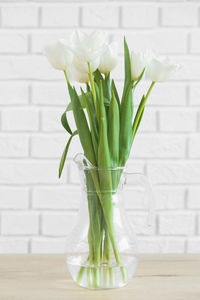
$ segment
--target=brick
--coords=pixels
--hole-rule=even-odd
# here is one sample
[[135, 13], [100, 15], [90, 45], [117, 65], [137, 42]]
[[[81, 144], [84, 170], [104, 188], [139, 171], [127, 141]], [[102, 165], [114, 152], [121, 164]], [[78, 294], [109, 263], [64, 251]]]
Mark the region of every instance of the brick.
[[193, 84], [195, 85], [190, 85], [189, 92], [189, 104], [191, 105], [195, 105], [199, 106], [200, 90], [200, 89], [199, 85], [197, 85]]
[[189, 157], [194, 158], [199, 158], [200, 156], [200, 134], [196, 135], [191, 135], [189, 139]]
[[39, 253], [37, 254], [46, 253], [65, 253], [65, 249], [66, 239], [56, 238], [46, 238], [43, 237], [39, 238], [33, 238], [31, 241], [31, 253]]
[[[126, 169], [127, 172], [134, 173], [144, 173], [144, 162], [143, 160], [133, 159], [129, 158], [127, 162]], [[127, 178], [127, 184], [132, 183], [131, 179]]]
[[191, 53], [199, 54], [200, 50], [200, 41], [199, 43], [200, 37], [200, 31], [198, 30], [195, 31], [190, 33], [191, 40], [190, 43], [191, 43], [190, 46]]
[[159, 53], [167, 55], [170, 54], [186, 53], [187, 49], [187, 33], [184, 31], [178, 29], [174, 30], [170, 29], [165, 29], [156, 29], [152, 31], [143, 30], [138, 33], [138, 32], [123, 31], [119, 32], [117, 31], [111, 35], [111, 39], [118, 41], [119, 45], [119, 52], [123, 54], [123, 37], [125, 34], [130, 50], [140, 51], [144, 51], [147, 49], [151, 49]]
[[184, 253], [185, 243], [184, 239], [167, 238], [155, 237], [157, 238], [147, 237], [139, 237], [138, 240], [138, 252], [141, 253]]
[[158, 23], [158, 7], [147, 4], [143, 5], [134, 4], [128, 5], [130, 4], [124, 4], [122, 8], [122, 26], [125, 28], [140, 28], [140, 27], [144, 28], [148, 28], [155, 27]]
[[79, 12], [79, 8], [74, 5], [48, 5], [43, 7], [42, 8], [42, 23], [41, 21], [42, 26], [47, 27], [77, 27], [78, 25]]
[[169, 6], [165, 6], [161, 8], [162, 18], [161, 17], [162, 23], [162, 25], [167, 26], [194, 26], [198, 24], [198, 7], [194, 5], [189, 5], [185, 3], [186, 4], [173, 5]]
[[32, 93], [32, 103], [39, 105], [48, 105], [53, 106], [66, 105], [69, 101], [70, 99], [68, 94], [67, 87], [64, 83], [54, 83], [50, 82], [48, 83], [33, 83], [31, 87]]
[[76, 213], [68, 212], [66, 213], [44, 213], [42, 216], [42, 234], [48, 236], [66, 236], [72, 229], [75, 223], [76, 219]]
[[50, 65], [45, 56], [35, 55], [26, 55], [28, 56], [23, 55], [17, 56], [9, 55], [3, 56], [3, 54], [0, 58], [1, 69], [0, 78], [1, 79], [5, 80], [6, 79], [17, 79], [24, 80], [22, 79], [29, 80], [27, 79], [34, 80], [41, 80], [39, 79], [46, 80], [56, 80], [63, 79], [64, 77], [63, 73], [58, 70], [53, 69]]
[[28, 3], [30, 4], [26, 5], [18, 5], [14, 4], [6, 6], [2, 6], [2, 25], [5, 27], [35, 27], [37, 26], [38, 18], [38, 8], [36, 5]]
[[0, 105], [9, 105], [24, 104], [28, 104], [28, 84], [24, 82], [22, 83], [16, 83], [12, 82], [12, 87], [11, 89], [11, 84], [10, 82], [6, 82], [2, 83], [1, 81], [0, 86]]
[[[31, 156], [34, 157], [60, 158], [64, 150], [68, 140], [70, 136], [66, 133], [61, 135], [56, 134], [49, 136], [51, 135], [41, 135], [35, 136], [31, 138]], [[75, 153], [79, 153], [83, 151], [80, 144], [78, 136], [74, 137], [71, 143], [68, 151], [67, 158], [72, 158], [77, 154]]]
[[139, 127], [138, 132], [155, 132], [156, 130], [156, 121], [157, 123], [156, 116], [156, 110], [151, 108], [150, 108], [144, 112], [142, 120]]
[[0, 194], [0, 209], [27, 209], [29, 205], [29, 193], [28, 188], [24, 187], [11, 187], [13, 186], [6, 187], [2, 187], [1, 185]]
[[200, 213], [198, 211], [198, 217], [197, 215], [198, 219], [197, 218], [198, 226], [198, 230], [197, 228], [198, 232], [198, 235], [200, 235]]
[[123, 203], [127, 211], [127, 213], [130, 209], [137, 210], [145, 210], [145, 212], [148, 208], [148, 203], [145, 202], [145, 190], [140, 187], [134, 187], [133, 184], [129, 184], [131, 185], [127, 185], [124, 189], [123, 198]]
[[11, 213], [3, 213], [2, 216], [2, 234], [5, 235], [31, 235], [38, 234], [39, 218], [38, 213], [32, 212], [15, 212]]
[[136, 212], [138, 213], [129, 212], [127, 215], [130, 223], [132, 227], [132, 230], [135, 234], [140, 235], [151, 235], [155, 234], [155, 226], [148, 226], [148, 214], [143, 212]]
[[[182, 209], [184, 208], [185, 198], [185, 192], [184, 188], [172, 187], [159, 187], [153, 186], [153, 198], [154, 206], [155, 210], [173, 210]], [[143, 188], [131, 185], [132, 186], [129, 186], [125, 187], [124, 198], [124, 204], [127, 210], [131, 209], [136, 210], [149, 211], [150, 200], [148, 196], [149, 195], [144, 193], [147, 192], [147, 191], [143, 185]]]
[[41, 157], [56, 158], [60, 158], [66, 144], [67, 139], [66, 135], [36, 135], [31, 138], [31, 156], [34, 157]]
[[34, 131], [38, 130], [39, 122], [39, 113], [37, 109], [33, 108], [11, 108], [7, 109], [2, 110], [2, 126], [3, 130], [10, 131]]
[[[61, 108], [47, 109], [43, 111], [42, 112], [42, 128], [44, 131], [61, 132], [62, 132], [68, 135], [68, 134], [61, 124], [61, 116], [65, 110], [67, 108], [65, 107]], [[68, 112], [67, 117], [69, 123], [72, 131], [76, 130], [76, 127], [72, 112]], [[74, 137], [74, 141], [76, 138], [77, 137]]]
[[194, 234], [195, 226], [195, 216], [193, 213], [187, 212], [181, 212], [175, 213], [169, 212], [171, 213], [166, 213], [160, 214], [159, 219], [159, 233], [163, 235], [190, 235]]
[[28, 136], [14, 135], [3, 134], [1, 135], [0, 136], [0, 157], [27, 157], [28, 155]]
[[184, 188], [176, 187], [153, 187], [153, 194], [155, 201], [155, 209], [160, 210], [171, 210], [184, 209], [185, 203], [185, 190]]
[[92, 27], [98, 27], [105, 28], [107, 27], [114, 28], [118, 27], [119, 17], [119, 7], [114, 5], [104, 4], [99, 4], [91, 5], [87, 4], [89, 5], [83, 7], [82, 10], [82, 22], [83, 26]]
[[[161, 106], [159, 107], [166, 106], [174, 106], [172, 107], [179, 106], [186, 106], [187, 104], [187, 88], [186, 84], [180, 83], [167, 83], [163, 84], [157, 84], [153, 89], [150, 94], [146, 103], [146, 107], [152, 106]], [[134, 106], [138, 106], [141, 100], [144, 93], [146, 94], [150, 86], [150, 82], [148, 81], [143, 81], [142, 84], [138, 85], [134, 92]], [[119, 86], [119, 94], [122, 94], [122, 88], [120, 83], [120, 86], [117, 82], [117, 90]]]
[[58, 109], [47, 109], [43, 111], [42, 112], [42, 129], [45, 131], [50, 131], [54, 132], [55, 131], [59, 131], [64, 133], [65, 131], [62, 125], [60, 120], [61, 116], [64, 111], [64, 109], [62, 108]]
[[2, 32], [4, 33], [0, 33], [1, 44], [0, 45], [0, 53], [27, 53], [28, 49], [28, 40], [27, 35], [20, 32], [13, 33], [7, 32]]
[[32, 199], [32, 204], [33, 208], [38, 209], [50, 209], [54, 210], [59, 209], [65, 210], [70, 209], [78, 209], [80, 201], [83, 198], [80, 194], [80, 187], [67, 185], [69, 186], [63, 187], [38, 187], [33, 190]]
[[46, 29], [42, 28], [38, 31], [34, 32], [31, 33], [31, 52], [34, 53], [38, 53], [43, 54], [45, 45], [53, 43], [58, 40], [60, 39], [64, 39], [68, 40], [70, 39], [71, 31], [72, 30], [66, 31], [66, 29], [62, 30], [61, 28], [55, 30], [53, 27], [50, 31]]
[[0, 239], [0, 253], [3, 254], [19, 254], [28, 253], [28, 239], [26, 238], [7, 237], [3, 237], [1, 238]]
[[192, 80], [198, 80], [200, 76], [200, 61], [194, 56], [187, 56], [183, 57], [177, 57], [174, 59], [174, 63], [175, 62], [181, 66], [180, 70], [176, 72], [174, 76], [173, 75], [173, 80], [185, 80], [188, 82]]
[[200, 188], [198, 187], [189, 187], [188, 192], [188, 200], [187, 205], [188, 203], [188, 208], [193, 209], [200, 209]]
[[138, 134], [138, 135], [135, 139], [134, 144], [132, 148], [131, 155], [131, 157], [140, 158], [184, 158], [185, 156], [185, 152], [186, 140], [184, 137], [180, 136], [160, 135], [156, 134], [152, 135], [148, 134]]
[[187, 244], [188, 244], [187, 247], [187, 252], [190, 253], [195, 253], [199, 254], [200, 252], [200, 239], [196, 237], [194, 238], [189, 238]]
[[175, 83], [176, 84], [170, 85], [171, 84], [158, 85], [153, 89], [148, 99], [147, 104], [147, 105], [172, 106], [182, 106], [186, 105], [186, 100], [187, 96], [186, 92], [186, 88], [184, 85]]
[[166, 132], [188, 132], [195, 131], [196, 129], [196, 118], [197, 120], [196, 112], [195, 110], [191, 110], [187, 109], [167, 109], [160, 111], [160, 130]]
[[5, 184], [40, 184], [44, 183], [49, 184], [58, 184], [64, 183], [66, 179], [65, 172], [63, 172], [61, 179], [58, 179], [58, 173], [59, 161], [44, 161], [30, 160], [24, 161], [5, 160], [0, 162], [0, 183]]
[[164, 162], [159, 161], [155, 162], [148, 163], [147, 167], [148, 177], [151, 178], [151, 182], [154, 184], [185, 184], [200, 183], [200, 163], [193, 161], [190, 162], [186, 161], [179, 161], [181, 162], [173, 161], [168, 161]]
[[200, 213], [198, 213], [198, 220], [197, 218], [198, 224], [198, 230], [197, 228], [198, 232], [198, 235], [200, 235]]

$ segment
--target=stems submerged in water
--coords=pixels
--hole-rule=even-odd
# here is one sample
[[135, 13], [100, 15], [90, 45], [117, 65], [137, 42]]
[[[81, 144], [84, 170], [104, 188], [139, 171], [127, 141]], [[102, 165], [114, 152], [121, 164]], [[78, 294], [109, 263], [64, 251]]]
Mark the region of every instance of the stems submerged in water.
[[[114, 176], [110, 170], [101, 169], [97, 170], [93, 168], [85, 170], [87, 192], [87, 196], [89, 217], [88, 243], [89, 247], [89, 253], [86, 266], [82, 266], [79, 271], [77, 278], [77, 281], [80, 285], [85, 269], [87, 269], [87, 276], [88, 284], [91, 287], [97, 288], [101, 286], [103, 281], [109, 287], [114, 286], [115, 278], [114, 268], [118, 265], [120, 270], [123, 281], [126, 282], [126, 270], [122, 263], [117, 245], [113, 221], [113, 210], [114, 206], [113, 199], [114, 193], [110, 190], [100, 188], [99, 180], [101, 179], [101, 183], [105, 184], [104, 180], [112, 177], [111, 183], [113, 181], [115, 186], [117, 186], [116, 180], [119, 180], [119, 176]], [[119, 170], [115, 170], [114, 173], [119, 173]]]

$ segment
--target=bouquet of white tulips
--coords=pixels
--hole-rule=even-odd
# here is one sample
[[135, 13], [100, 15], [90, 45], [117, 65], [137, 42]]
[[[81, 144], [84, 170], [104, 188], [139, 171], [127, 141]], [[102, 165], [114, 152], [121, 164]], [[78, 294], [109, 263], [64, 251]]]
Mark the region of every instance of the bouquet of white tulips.
[[[88, 205], [90, 224], [88, 235], [89, 252], [88, 261], [90, 265], [99, 266], [103, 262], [110, 263], [111, 252], [117, 263], [121, 265], [121, 272], [124, 280], [126, 276], [126, 271], [121, 264], [120, 256], [118, 251], [112, 217], [112, 195], [116, 190], [119, 183], [121, 172], [117, 176], [103, 170], [106, 169], [125, 166], [136, 134], [143, 116], [146, 102], [152, 89], [156, 82], [163, 82], [169, 79], [177, 69], [177, 65], [171, 64], [168, 60], [148, 53], [130, 52], [125, 37], [124, 41], [124, 84], [122, 97], [118, 93], [114, 79], [111, 79], [110, 72], [115, 68], [118, 59], [117, 52], [117, 43], [113, 42], [109, 44], [105, 42], [105, 35], [100, 32], [94, 32], [88, 35], [79, 32], [75, 32], [70, 42], [61, 40], [54, 44], [46, 46], [45, 53], [49, 61], [54, 68], [64, 71], [71, 100], [61, 118], [62, 124], [70, 136], [60, 161], [59, 176], [61, 175], [71, 141], [74, 136], [78, 134], [86, 159], [95, 167], [87, 177], [87, 186], [96, 191], [96, 197], [92, 202], [88, 193]], [[137, 86], [143, 78], [145, 74], [151, 81], [149, 88], [143, 95], [135, 114], [134, 110], [133, 94]], [[67, 114], [71, 109], [73, 113], [77, 130], [72, 131], [67, 118]], [[69, 74], [73, 76], [75, 80], [86, 85], [78, 91], [70, 84]], [[93, 273], [93, 285], [98, 288], [99, 280], [98, 270]], [[85, 268], [81, 268], [77, 280], [81, 280]]]

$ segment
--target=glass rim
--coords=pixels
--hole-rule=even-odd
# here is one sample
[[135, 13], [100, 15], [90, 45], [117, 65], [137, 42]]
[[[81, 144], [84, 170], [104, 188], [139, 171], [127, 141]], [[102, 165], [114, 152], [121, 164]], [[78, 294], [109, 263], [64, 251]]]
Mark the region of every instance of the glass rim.
[[100, 170], [105, 171], [114, 171], [121, 170], [125, 170], [125, 167], [120, 166], [118, 167], [106, 167], [90, 166], [86, 166], [82, 165], [84, 166], [79, 166], [80, 169], [85, 170], [95, 170], [100, 171], [98, 170], [102, 171]]
[[[127, 168], [124, 166], [106, 167], [101, 167], [92, 165], [88, 159], [81, 153], [77, 153], [73, 159], [73, 160], [78, 166], [80, 170], [95, 170], [100, 171], [98, 170], [107, 171], [105, 170], [110, 171], [124, 170]], [[84, 164], [84, 160], [86, 163], [88, 164]]]

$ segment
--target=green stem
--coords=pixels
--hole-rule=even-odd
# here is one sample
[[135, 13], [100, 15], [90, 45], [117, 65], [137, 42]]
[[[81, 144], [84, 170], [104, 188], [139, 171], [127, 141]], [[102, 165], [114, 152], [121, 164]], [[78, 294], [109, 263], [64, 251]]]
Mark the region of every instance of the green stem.
[[113, 286], [113, 271], [111, 265], [110, 266], [111, 260], [111, 242], [109, 236], [108, 231], [105, 223], [105, 230], [104, 246], [103, 261], [108, 265], [104, 267], [104, 281], [106, 286]]
[[79, 282], [79, 285], [83, 277], [85, 271], [85, 267], [82, 266], [80, 269], [76, 280], [78, 284]]
[[91, 68], [90, 64], [88, 61], [89, 76], [91, 85], [92, 93], [94, 101], [95, 110], [98, 117], [97, 101], [95, 88], [94, 83], [94, 81]]
[[64, 70], [65, 77], [68, 84], [70, 83], [69, 80], [67, 73], [67, 72], [68, 71]]
[[132, 134], [132, 143], [137, 129], [137, 126], [143, 111], [145, 106], [145, 104], [155, 83], [154, 81], [153, 81], [150, 86], [146, 95], [142, 100], [137, 111], [134, 121], [133, 125]]

